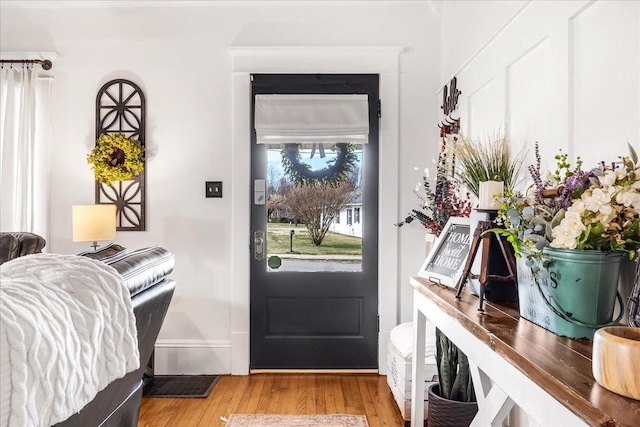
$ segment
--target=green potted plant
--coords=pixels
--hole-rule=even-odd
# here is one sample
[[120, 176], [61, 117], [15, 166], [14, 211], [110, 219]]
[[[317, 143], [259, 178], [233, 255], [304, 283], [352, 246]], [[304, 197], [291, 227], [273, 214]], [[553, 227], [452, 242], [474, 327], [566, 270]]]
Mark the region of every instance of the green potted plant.
[[466, 426], [470, 425], [478, 410], [468, 360], [465, 354], [443, 334], [440, 330], [436, 328], [436, 358], [438, 374], [438, 383], [432, 385], [429, 390], [427, 427], [436, 427], [445, 425]]
[[496, 136], [486, 141], [475, 141], [460, 135], [453, 147], [453, 151], [455, 158], [455, 176], [470, 192], [479, 198], [479, 183], [492, 180], [504, 182], [505, 190], [510, 191], [516, 186], [525, 155], [524, 149], [516, 154], [512, 150], [506, 137]]
[[[500, 181], [504, 183], [505, 192], [511, 192], [517, 183], [524, 159], [526, 153], [524, 149], [517, 153], [513, 151], [506, 137], [496, 134], [489, 138], [478, 140], [473, 140], [461, 135], [453, 146], [453, 152], [455, 159], [455, 177], [472, 193], [479, 199], [480, 183], [488, 181]], [[489, 279], [486, 284], [484, 296], [488, 301], [505, 301], [514, 302], [518, 300], [518, 296], [515, 281], [506, 282], [495, 279]], [[504, 277], [509, 275], [509, 270], [498, 244], [492, 244], [490, 253], [488, 270], [490, 275]], [[471, 214], [471, 228], [470, 232], [473, 236], [478, 221], [492, 220], [490, 212], [474, 209]], [[480, 291], [480, 282], [476, 279], [469, 279], [469, 288], [472, 293], [478, 295]], [[477, 275], [480, 271], [480, 257], [476, 257], [471, 272]], [[478, 253], [483, 253], [481, 248]]]

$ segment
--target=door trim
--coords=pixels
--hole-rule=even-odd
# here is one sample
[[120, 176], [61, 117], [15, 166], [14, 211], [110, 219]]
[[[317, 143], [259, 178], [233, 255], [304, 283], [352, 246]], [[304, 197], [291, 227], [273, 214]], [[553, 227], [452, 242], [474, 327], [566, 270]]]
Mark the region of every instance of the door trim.
[[[302, 74], [314, 73], [341, 74], [380, 74], [380, 97], [383, 111], [380, 123], [379, 141], [380, 145], [379, 158], [385, 162], [384, 167], [379, 167], [379, 233], [378, 250], [380, 262], [378, 268], [378, 289], [380, 324], [378, 346], [379, 374], [386, 374], [386, 350], [390, 331], [398, 322], [398, 287], [404, 283], [398, 276], [398, 233], [394, 224], [398, 219], [399, 101], [399, 57], [402, 47], [233, 47], [229, 49], [232, 58], [232, 145], [231, 222], [231, 260], [232, 264], [230, 321], [231, 331], [231, 375], [249, 375], [250, 285], [249, 265], [250, 259], [249, 243], [250, 233], [250, 132], [251, 92], [250, 73]], [[387, 203], [391, 199], [395, 199], [396, 203]]]

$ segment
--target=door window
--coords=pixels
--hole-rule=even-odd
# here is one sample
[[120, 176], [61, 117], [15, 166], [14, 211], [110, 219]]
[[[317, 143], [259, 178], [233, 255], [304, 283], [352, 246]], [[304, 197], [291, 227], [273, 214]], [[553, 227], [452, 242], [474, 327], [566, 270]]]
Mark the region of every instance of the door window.
[[[312, 181], [296, 182], [297, 178], [291, 171], [293, 167], [287, 157], [287, 147], [272, 146], [268, 148], [267, 161], [267, 204], [268, 218], [266, 238], [267, 258], [273, 261], [265, 265], [269, 272], [300, 271], [338, 271], [357, 272], [362, 270], [362, 229], [354, 230], [352, 218], [353, 204], [362, 204], [361, 187], [362, 145], [349, 145], [351, 160], [345, 165], [346, 171], [344, 178], [330, 185]], [[307, 169], [312, 172], [325, 170], [338, 164], [340, 151], [328, 144], [320, 149], [314, 144], [296, 146], [298, 163], [295, 167]], [[339, 216], [346, 211], [346, 224], [341, 224]]]

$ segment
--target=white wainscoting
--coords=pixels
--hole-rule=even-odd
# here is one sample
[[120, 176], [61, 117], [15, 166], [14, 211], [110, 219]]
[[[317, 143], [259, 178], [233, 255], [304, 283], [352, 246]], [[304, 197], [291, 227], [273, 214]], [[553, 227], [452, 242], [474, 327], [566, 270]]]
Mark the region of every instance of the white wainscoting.
[[[516, 10], [500, 2], [485, 5], [477, 13], [491, 15], [500, 13], [509, 19], [493, 28], [476, 29], [478, 34], [493, 35], [482, 43], [468, 39], [447, 44], [447, 52], [469, 51], [470, 57], [458, 59], [458, 64], [449, 64], [448, 68], [457, 70], [458, 88], [462, 91], [459, 108], [463, 133], [475, 138], [484, 138], [499, 131], [505, 131], [515, 149], [526, 145], [529, 152], [525, 166], [534, 162], [533, 147], [537, 140], [540, 144], [543, 170], [555, 168], [554, 155], [561, 149], [568, 154], [571, 163], [578, 154], [584, 161], [584, 167], [592, 167], [600, 160], [615, 161], [619, 155], [627, 155], [627, 142], [640, 150], [640, 7], [640, 3], [627, 1], [571, 1], [541, 2], [531, 1]], [[444, 13], [443, 29], [457, 23], [447, 21], [452, 14]], [[483, 22], [483, 16], [463, 17], [456, 18]], [[443, 86], [452, 76], [441, 75]], [[478, 46], [472, 54], [468, 49], [471, 44]], [[435, 100], [440, 101], [442, 93], [438, 93]], [[525, 170], [523, 184], [528, 180]]]
[[[522, 188], [530, 179], [525, 167], [534, 162], [533, 143], [539, 140], [543, 171], [555, 168], [554, 155], [561, 149], [568, 154], [571, 164], [579, 154], [587, 168], [602, 160], [614, 161], [618, 156], [627, 154], [627, 142], [640, 151], [640, 1], [590, 1], [573, 1], [483, 2], [481, 7], [464, 2], [445, 2], [443, 17], [442, 86], [455, 74], [461, 94], [459, 108], [463, 132], [472, 137], [482, 138], [499, 130], [504, 131], [515, 148], [526, 146], [529, 152], [524, 164]], [[508, 425], [513, 426], [537, 426], [535, 422], [516, 407], [510, 414]], [[473, 28], [473, 34], [464, 34], [459, 28]], [[434, 99], [439, 103], [443, 94], [439, 91]]]

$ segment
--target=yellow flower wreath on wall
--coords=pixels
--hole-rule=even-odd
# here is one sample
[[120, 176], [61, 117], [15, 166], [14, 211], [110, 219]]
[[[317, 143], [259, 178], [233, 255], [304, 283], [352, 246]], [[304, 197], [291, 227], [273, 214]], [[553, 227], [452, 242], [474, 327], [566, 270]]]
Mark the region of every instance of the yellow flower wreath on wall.
[[114, 181], [123, 181], [130, 180], [134, 178], [144, 170], [144, 151], [139, 141], [132, 137], [128, 138], [122, 133], [115, 134], [101, 134], [97, 140], [94, 148], [87, 158], [87, 162], [92, 165], [96, 181], [109, 185]]

